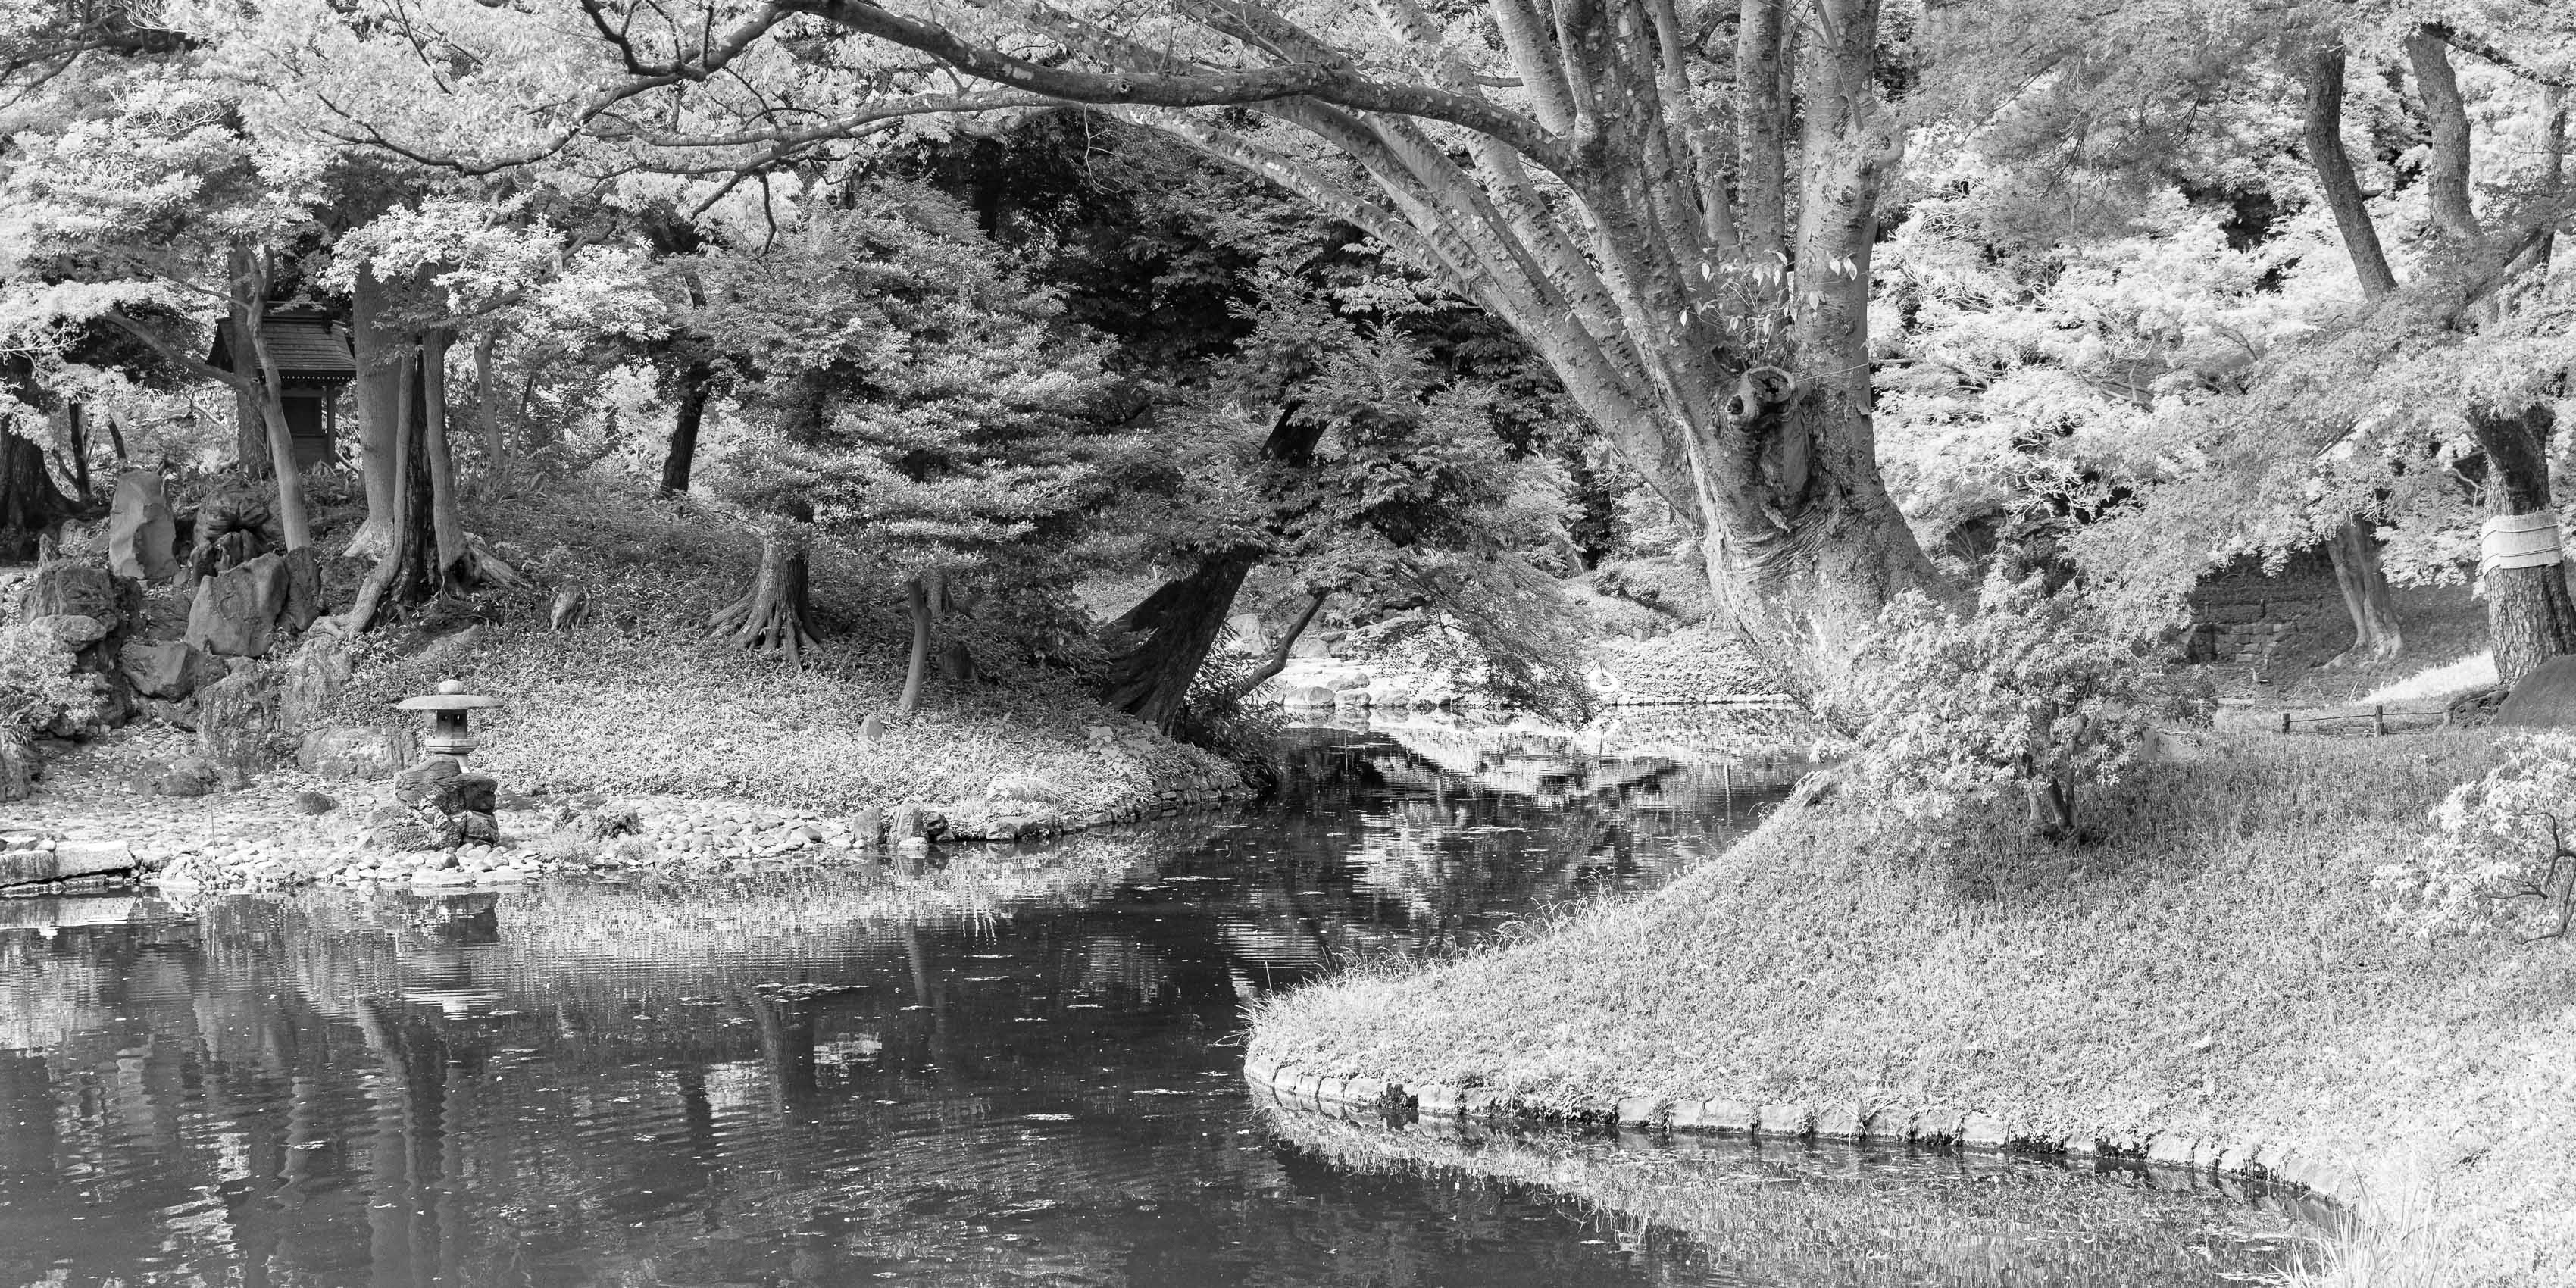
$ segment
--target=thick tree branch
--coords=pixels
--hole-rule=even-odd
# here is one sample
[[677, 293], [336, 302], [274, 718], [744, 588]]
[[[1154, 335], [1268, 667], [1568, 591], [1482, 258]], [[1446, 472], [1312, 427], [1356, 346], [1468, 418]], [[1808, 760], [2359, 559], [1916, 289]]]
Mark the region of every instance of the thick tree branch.
[[2560, 89], [2576, 89], [2576, 80], [2540, 72], [2517, 59], [2490, 41], [2472, 33], [2462, 32], [2443, 24], [2428, 24], [2424, 29], [2451, 46], [2488, 62], [2516, 77], [2535, 84]]
[[2425, 168], [2429, 202], [2435, 221], [2451, 234], [2474, 242], [2481, 234], [2470, 196], [2470, 124], [2440, 29], [2427, 25], [2411, 30], [2401, 43], [2415, 74], [2432, 133]]
[[1072, 102], [1111, 105], [1190, 107], [1258, 104], [1304, 96], [1350, 109], [1436, 119], [1498, 137], [1549, 169], [1570, 173], [1575, 160], [1564, 144], [1535, 121], [1478, 99], [1427, 86], [1388, 84], [1359, 75], [1341, 63], [1287, 63], [1241, 71], [1172, 75], [1136, 70], [1094, 72], [1052, 67], [963, 40], [943, 27], [898, 15], [864, 0], [786, 0], [781, 7], [813, 15], [858, 33], [932, 55], [973, 77]]
[[2303, 144], [2361, 284], [2364, 297], [2375, 299], [2396, 290], [2396, 282], [2343, 142], [2341, 128], [2346, 54], [2340, 38], [2331, 38], [2310, 53], [2304, 76], [2306, 92], [2303, 119]]

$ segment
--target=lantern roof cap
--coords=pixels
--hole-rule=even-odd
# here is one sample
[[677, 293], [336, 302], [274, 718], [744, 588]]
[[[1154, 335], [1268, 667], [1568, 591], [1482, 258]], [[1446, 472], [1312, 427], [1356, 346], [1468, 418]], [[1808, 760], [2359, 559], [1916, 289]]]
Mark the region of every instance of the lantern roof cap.
[[504, 705], [504, 700], [493, 696], [458, 693], [443, 693], [406, 698], [396, 704], [398, 709], [408, 711], [443, 711], [497, 708]]

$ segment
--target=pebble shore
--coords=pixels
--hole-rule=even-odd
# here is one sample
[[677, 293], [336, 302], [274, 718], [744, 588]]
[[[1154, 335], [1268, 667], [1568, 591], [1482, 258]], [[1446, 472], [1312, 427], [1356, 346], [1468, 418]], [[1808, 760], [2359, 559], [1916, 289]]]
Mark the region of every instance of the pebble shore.
[[[839, 815], [767, 808], [749, 802], [665, 796], [548, 798], [506, 792], [497, 813], [502, 843], [405, 853], [372, 842], [368, 814], [394, 799], [389, 781], [329, 780], [287, 766], [237, 790], [181, 798], [138, 792], [118, 770], [119, 761], [85, 747], [54, 759], [32, 799], [12, 803], [0, 828], [0, 847], [90, 853], [119, 844], [131, 851], [133, 878], [170, 894], [290, 888], [315, 883], [400, 883], [431, 889], [505, 885], [551, 876], [598, 875], [643, 868], [718, 874], [740, 865], [852, 861], [889, 852], [898, 843], [873, 834], [877, 813]], [[1114, 807], [1060, 813], [1040, 802], [1004, 801], [922, 805], [930, 820], [955, 819], [968, 836], [949, 833], [940, 840], [1029, 839], [1164, 816], [1244, 796], [1237, 784], [1195, 777]], [[9, 893], [36, 894], [44, 887], [23, 885]]]

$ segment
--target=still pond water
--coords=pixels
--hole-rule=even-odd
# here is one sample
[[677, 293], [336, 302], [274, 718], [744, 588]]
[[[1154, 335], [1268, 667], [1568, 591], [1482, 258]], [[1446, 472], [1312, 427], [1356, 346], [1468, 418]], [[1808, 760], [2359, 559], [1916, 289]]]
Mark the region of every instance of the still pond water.
[[1876, 1150], [1622, 1141], [1538, 1132], [1461, 1139], [1282, 1115], [1258, 1105], [1239, 1079], [1244, 1001], [1366, 958], [1452, 954], [1554, 904], [1652, 884], [1748, 829], [1799, 768], [1764, 756], [1591, 756], [1579, 745], [1434, 732], [1307, 731], [1290, 788], [1262, 806], [1006, 853], [969, 848], [910, 862], [437, 897], [334, 892], [170, 907], [145, 898], [0, 901], [0, 1178], [0, 1285], [1042, 1285], [2217, 1284], [2273, 1278], [2299, 1229], [2272, 1199], [2147, 1176]]

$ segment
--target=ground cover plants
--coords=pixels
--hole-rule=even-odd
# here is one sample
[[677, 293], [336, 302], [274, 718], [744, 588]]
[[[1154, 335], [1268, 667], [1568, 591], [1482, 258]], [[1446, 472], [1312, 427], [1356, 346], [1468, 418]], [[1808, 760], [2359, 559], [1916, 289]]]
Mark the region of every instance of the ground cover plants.
[[2576, 1232], [2560, 1126], [2576, 1095], [2576, 950], [2485, 933], [2415, 941], [2390, 932], [2371, 872], [2421, 842], [2428, 810], [2503, 759], [2491, 735], [2459, 732], [2360, 742], [2226, 735], [2189, 762], [2153, 762], [2086, 799], [2101, 840], [2078, 848], [2031, 840], [2016, 819], [1973, 814], [1935, 825], [1851, 796], [1779, 815], [1746, 842], [1644, 900], [1587, 910], [1519, 946], [1424, 971], [1386, 969], [1260, 1004], [1250, 1054], [1327, 1074], [1489, 1086], [1536, 1105], [1594, 1105], [1631, 1095], [1976, 1107], [2065, 1133], [2222, 1132], [2300, 1142], [2360, 1171], [2382, 1192], [2428, 1186], [2428, 1209], [2459, 1235], [2458, 1282], [2564, 1281]]
[[[1011, 653], [1009, 638], [959, 614], [942, 623], [948, 635], [977, 640], [977, 680], [942, 684], [915, 714], [894, 713], [905, 684], [909, 629], [903, 581], [817, 553], [812, 605], [830, 644], [802, 671], [711, 638], [705, 622], [747, 584], [762, 559], [761, 540], [686, 500], [655, 498], [612, 484], [574, 484], [479, 515], [498, 545], [519, 555], [532, 584], [488, 595], [481, 616], [425, 617], [363, 639], [357, 677], [339, 701], [339, 718], [353, 724], [386, 724], [393, 703], [458, 675], [509, 703], [485, 719], [476, 764], [524, 790], [742, 798], [809, 810], [984, 797], [996, 777], [1009, 777], [1016, 792], [1079, 812], [1151, 794], [1162, 781], [1230, 772], [1215, 756], [1159, 738], [1138, 722], [1094, 706], [1064, 670]], [[591, 606], [590, 621], [571, 631], [551, 630], [542, 605], [563, 586], [581, 586]]]

